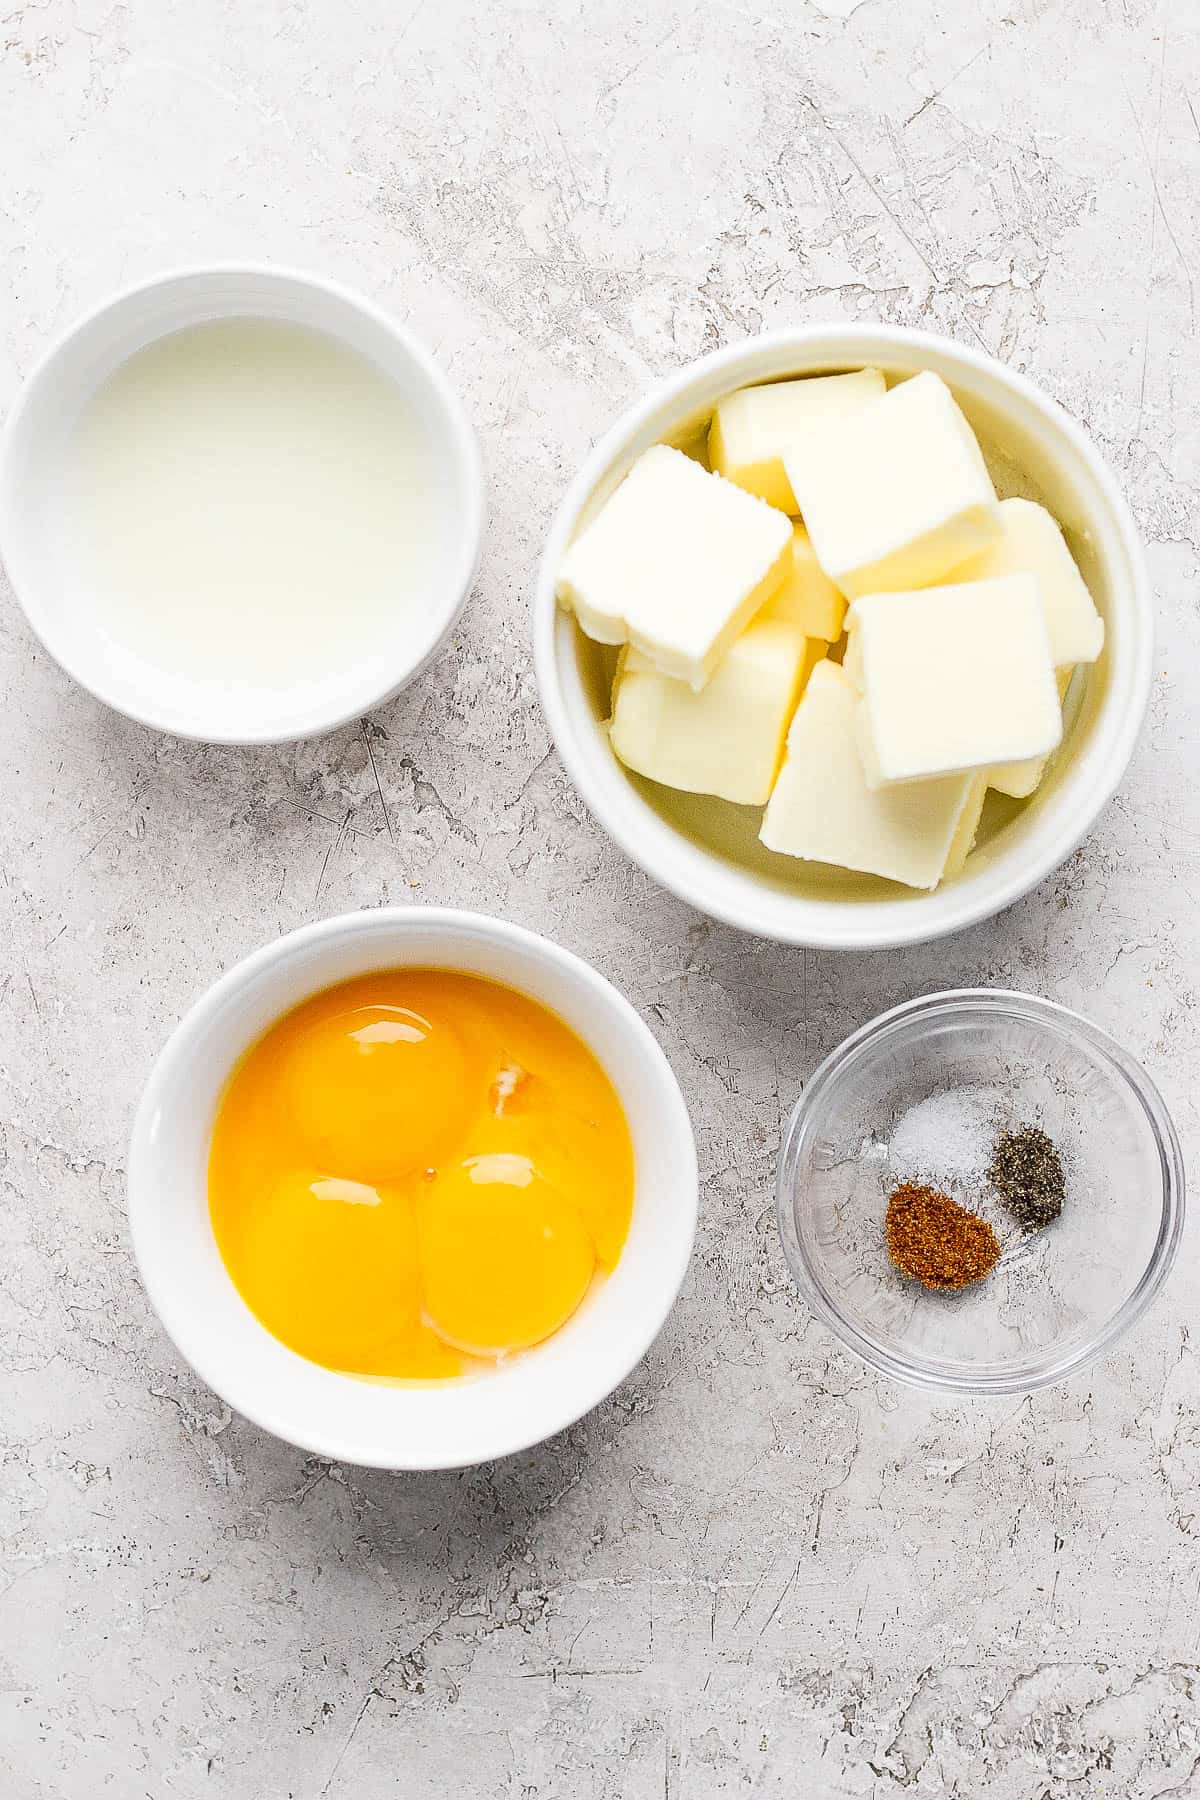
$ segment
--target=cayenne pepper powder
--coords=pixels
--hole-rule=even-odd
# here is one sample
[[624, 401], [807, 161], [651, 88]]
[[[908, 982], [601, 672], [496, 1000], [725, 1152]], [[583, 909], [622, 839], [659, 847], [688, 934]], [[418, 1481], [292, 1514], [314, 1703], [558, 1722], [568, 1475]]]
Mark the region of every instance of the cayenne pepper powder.
[[1000, 1244], [991, 1226], [948, 1196], [924, 1185], [902, 1184], [889, 1196], [886, 1214], [886, 1239], [889, 1256], [899, 1270], [935, 1290], [960, 1290], [989, 1274], [1000, 1256]]

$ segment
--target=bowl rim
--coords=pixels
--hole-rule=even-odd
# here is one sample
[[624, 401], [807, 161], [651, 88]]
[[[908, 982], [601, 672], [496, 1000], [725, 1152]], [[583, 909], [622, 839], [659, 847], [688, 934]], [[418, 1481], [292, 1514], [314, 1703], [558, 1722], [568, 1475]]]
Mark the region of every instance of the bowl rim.
[[[624, 1382], [653, 1345], [676, 1302], [690, 1264], [698, 1222], [699, 1178], [695, 1137], [678, 1081], [657, 1038], [626, 996], [587, 961], [541, 934], [502, 918], [465, 909], [420, 905], [384, 907], [338, 914], [285, 933], [241, 958], [212, 983], [180, 1018], [159, 1050], [137, 1107], [131, 1131], [126, 1180], [128, 1223], [136, 1264], [151, 1307], [184, 1363], [238, 1414], [278, 1439], [332, 1460], [391, 1470], [464, 1469], [533, 1447], [574, 1424]], [[579, 1383], [561, 1405], [480, 1448], [464, 1440], [461, 1456], [423, 1455], [333, 1434], [283, 1430], [254, 1382], [246, 1393], [209, 1354], [202, 1334], [187, 1326], [188, 1308], [181, 1299], [182, 1279], [166, 1273], [151, 1242], [149, 1220], [165, 1204], [148, 1180], [156, 1115], [197, 1039], [219, 1016], [228, 1002], [274, 965], [319, 944], [363, 936], [394, 943], [395, 933], [445, 931], [449, 948], [444, 968], [455, 968], [455, 940], [483, 937], [500, 946], [510, 946], [565, 973], [597, 1007], [606, 1008], [626, 1037], [639, 1039], [654, 1075], [664, 1134], [671, 1134], [678, 1175], [670, 1241], [659, 1240], [662, 1256], [654, 1303], [631, 1317], [624, 1315], [608, 1339], [610, 1354], [593, 1360], [586, 1383]], [[296, 1356], [320, 1378], [355, 1381]], [[382, 953], [379, 968], [403, 966]]]
[[[780, 943], [827, 949], [892, 949], [949, 935], [1002, 912], [1052, 874], [1083, 841], [1124, 777], [1148, 709], [1153, 675], [1154, 623], [1151, 585], [1136, 522], [1107, 461], [1084, 428], [1039, 385], [989, 354], [941, 334], [884, 323], [830, 321], [766, 332], [714, 350], [663, 377], [618, 417], [593, 446], [555, 510], [536, 577], [533, 607], [534, 663], [541, 704], [553, 740], [572, 782], [599, 823], [627, 857], [677, 898], [728, 925]], [[592, 777], [591, 752], [565, 701], [558, 665], [560, 634], [576, 628], [558, 609], [555, 590], [558, 567], [581, 514], [600, 480], [652, 420], [719, 373], [776, 353], [792, 358], [799, 376], [805, 352], [852, 363], [878, 357], [881, 342], [946, 359], [1001, 384], [1062, 436], [1088, 470], [1109, 511], [1129, 565], [1130, 622], [1134, 629], [1127, 674], [1130, 702], [1120, 711], [1110, 710], [1102, 763], [1085, 798], [1036, 857], [1016, 863], [940, 916], [921, 904], [936, 894], [906, 896], [901, 903], [864, 903], [876, 913], [890, 912], [887, 922], [864, 918], [865, 907], [758, 887], [762, 905], [725, 897], [717, 876], [707, 866], [696, 883], [679, 875], [680, 852], [701, 854], [688, 837], [660, 819], [646, 824], [622, 795], [613, 803]], [[746, 375], [751, 384], [774, 378], [764, 373]]]
[[[1003, 1395], [1033, 1392], [1066, 1379], [1101, 1357], [1142, 1317], [1169, 1275], [1179, 1247], [1186, 1212], [1186, 1174], [1180, 1141], [1166, 1103], [1148, 1072], [1112, 1036], [1083, 1015], [1055, 1001], [1015, 989], [972, 987], [946, 990], [912, 998], [872, 1018], [849, 1035], [823, 1059], [805, 1085], [784, 1126], [776, 1174], [776, 1217], [789, 1274], [812, 1313], [868, 1366], [907, 1385], [930, 1391]], [[884, 1041], [891, 1031], [923, 1016], [930, 1019], [959, 1011], [1019, 1017], [1084, 1038], [1109, 1064], [1135, 1098], [1149, 1126], [1158, 1155], [1161, 1183], [1159, 1226], [1149, 1258], [1133, 1290], [1093, 1336], [1066, 1355], [1044, 1354], [1010, 1371], [962, 1373], [953, 1366], [899, 1355], [874, 1334], [851, 1321], [827, 1292], [798, 1235], [793, 1218], [796, 1165], [804, 1136], [847, 1064], [868, 1044]]]
[[[433, 355], [411, 330], [357, 290], [334, 279], [282, 263], [234, 260], [175, 264], [106, 295], [50, 339], [22, 381], [0, 433], [0, 557], [19, 607], [35, 638], [64, 672], [94, 699], [142, 725], [184, 741], [228, 745], [286, 744], [326, 735], [392, 699], [421, 674], [438, 654], [464, 607], [478, 573], [486, 516], [486, 491], [479, 439], [458, 395]], [[52, 625], [41, 600], [39, 577], [25, 549], [17, 509], [16, 449], [21, 432], [39, 404], [45, 384], [62, 354], [120, 305], [183, 281], [215, 279], [235, 282], [268, 280], [320, 295], [359, 314], [391, 337], [422, 375], [447, 422], [464, 499], [464, 510], [444, 579], [446, 595], [453, 597], [435, 634], [397, 679], [390, 672], [384, 686], [370, 680], [374, 664], [364, 653], [358, 660], [364, 676], [361, 702], [313, 714], [293, 729], [211, 728], [182, 724], [154, 702], [154, 681], [149, 677], [136, 703], [111, 697], [101, 669], [78, 655], [74, 637]], [[222, 317], [259, 316], [253, 303], [242, 316], [234, 306]], [[143, 336], [139, 350], [170, 333]]]

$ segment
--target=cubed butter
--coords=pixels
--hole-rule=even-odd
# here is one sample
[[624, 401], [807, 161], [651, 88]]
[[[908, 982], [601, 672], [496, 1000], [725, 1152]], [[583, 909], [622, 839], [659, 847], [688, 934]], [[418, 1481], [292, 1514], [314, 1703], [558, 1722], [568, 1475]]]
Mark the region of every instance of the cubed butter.
[[582, 630], [600, 642], [634, 644], [659, 671], [701, 688], [734, 640], [782, 580], [791, 558], [792, 526], [787, 517], [671, 447], [660, 445], [648, 449], [566, 552], [558, 577], [558, 601], [575, 612]]
[[859, 742], [868, 781], [873, 786], [972, 771], [1016, 759], [1047, 754], [1061, 739], [1061, 709], [1037, 581], [1023, 574], [970, 583], [861, 597], [852, 604], [846, 621], [851, 637], [850, 675], [861, 694], [858, 712]]
[[[989, 772], [989, 786], [1010, 797], [1018, 799], [1028, 798], [1041, 784], [1049, 757], [1043, 756], [998, 765]], [[1074, 672], [1072, 668], [1061, 668], [1056, 672], [1060, 705], [1064, 700]]]
[[794, 532], [790, 561], [782, 583], [760, 612], [759, 617], [785, 620], [796, 624], [808, 635], [833, 643], [841, 634], [847, 602], [818, 564], [808, 533], [802, 525], [796, 525]]
[[838, 589], [852, 599], [866, 594], [921, 587], [940, 580], [960, 563], [991, 545], [1000, 535], [999, 510], [994, 489], [975, 436], [944, 381], [927, 371], [902, 383], [840, 421], [818, 441], [789, 446], [782, 459], [819, 561]]
[[1043, 506], [1021, 498], [1010, 498], [1000, 503], [1001, 537], [989, 547], [952, 572], [949, 579], [957, 583], [1014, 574], [1027, 574], [1037, 579], [1046, 617], [1053, 661], [1058, 668], [1096, 661], [1104, 644], [1104, 624], [1056, 521]]
[[614, 752], [627, 767], [664, 785], [748, 805], [764, 805], [770, 793], [781, 759], [788, 724], [810, 669], [827, 650], [824, 642], [806, 637], [793, 623], [756, 619], [736, 640], [701, 692], [658, 672], [636, 648], [623, 650], [614, 687], [610, 734]]
[[807, 439], [817, 442], [830, 426], [866, 401], [881, 398], [887, 387], [879, 370], [867, 369], [845, 374], [805, 378], [738, 390], [722, 399], [715, 408], [709, 439], [709, 458], [712, 469], [781, 510], [793, 514], [799, 510], [781, 458], [788, 445]]
[[966, 800], [953, 837], [943, 872], [943, 879], [951, 878], [961, 873], [974, 847], [989, 785], [988, 772], [984, 771], [971, 778]]
[[855, 716], [858, 704], [854, 686], [842, 668], [826, 660], [816, 664], [789, 729], [783, 765], [766, 808], [760, 838], [767, 847], [787, 855], [881, 876], [918, 889], [934, 889], [942, 876], [972, 785], [971, 776], [957, 776], [877, 790], [869, 788], [857, 753]]

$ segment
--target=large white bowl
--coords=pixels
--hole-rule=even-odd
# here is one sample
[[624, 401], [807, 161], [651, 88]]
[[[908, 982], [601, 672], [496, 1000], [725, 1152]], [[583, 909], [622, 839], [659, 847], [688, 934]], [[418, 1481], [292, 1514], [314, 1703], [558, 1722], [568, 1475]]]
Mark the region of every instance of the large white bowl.
[[[567, 770], [598, 820], [626, 853], [661, 884], [706, 913], [766, 938], [817, 947], [856, 948], [895, 946], [947, 934], [998, 912], [1040, 882], [1074, 850], [1114, 791], [1129, 761], [1147, 707], [1152, 669], [1153, 623], [1149, 584], [1135, 524], [1111, 473], [1089, 438], [1064, 410], [1017, 372], [951, 340], [894, 327], [833, 325], [778, 332], [711, 354], [662, 381], [603, 436], [572, 483], [554, 519], [539, 573], [535, 604], [535, 658], [543, 709]], [[949, 383], [979, 434], [1002, 492], [1022, 491], [1042, 500], [1059, 519], [1107, 624], [1104, 657], [1072, 691], [1067, 738], [1039, 792], [981, 843], [962, 875], [928, 895], [758, 851], [752, 814], [715, 802], [664, 802], [667, 791], [630, 777], [611, 751], [605, 727], [611, 662], [555, 604], [555, 581], [564, 551], [589, 510], [611, 492], [640, 453], [658, 440], [685, 441], [699, 430], [717, 399], [744, 384], [877, 365], [895, 377], [932, 368]]]
[[[230, 1406], [268, 1431], [314, 1453], [354, 1463], [402, 1470], [466, 1466], [522, 1449], [563, 1429], [603, 1399], [643, 1357], [670, 1311], [686, 1271], [695, 1232], [698, 1184], [694, 1141], [679, 1087], [656, 1040], [628, 1002], [607, 981], [575, 956], [525, 929], [479, 914], [432, 908], [391, 909], [345, 915], [295, 931], [244, 959], [217, 982], [179, 1023], [154, 1067], [134, 1123], [127, 1179], [134, 1250], [151, 1302], [183, 1357]], [[206, 1167], [216, 1107], [227, 1077], [239, 1057], [277, 1017], [316, 991], [372, 970], [402, 966], [443, 966], [499, 980], [548, 1006], [590, 1046], [617, 1090], [631, 1129], [637, 1171], [630, 1233], [618, 1264], [562, 1329], [543, 1345], [476, 1379], [427, 1387], [379, 1385], [326, 1370], [291, 1351], [264, 1328], [245, 1305], [227, 1274], [210, 1225]]]
[[[318, 277], [267, 266], [212, 266], [174, 271], [126, 291], [80, 320], [49, 350], [21, 390], [0, 442], [0, 554], [29, 623], [57, 663], [96, 697], [138, 721], [173, 734], [210, 742], [280, 743], [330, 730], [392, 697], [427, 665], [450, 629], [474, 580], [485, 518], [482, 469], [475, 435], [453, 389], [427, 350], [390, 317], [357, 295]], [[319, 331], [361, 354], [393, 382], [413, 414], [435, 476], [438, 496], [430, 577], [420, 596], [420, 628], [414, 633], [407, 609], [398, 609], [394, 636], [357, 644], [347, 635], [331, 643], [326, 673], [318, 680], [257, 692], [167, 672], [141, 659], [104, 631], [90, 602], [90, 573], [75, 553], [63, 513], [62, 484], [71, 437], [87, 401], [119, 365], [154, 341], [184, 328], [224, 318], [275, 319]]]

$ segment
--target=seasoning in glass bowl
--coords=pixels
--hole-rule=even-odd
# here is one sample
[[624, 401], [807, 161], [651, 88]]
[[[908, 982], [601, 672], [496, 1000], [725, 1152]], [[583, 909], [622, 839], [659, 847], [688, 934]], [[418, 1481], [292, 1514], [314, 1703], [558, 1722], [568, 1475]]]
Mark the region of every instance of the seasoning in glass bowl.
[[957, 1291], [982, 1279], [993, 1269], [1000, 1255], [1000, 1244], [990, 1224], [946, 1195], [925, 1185], [901, 1184], [888, 1199], [885, 1226], [888, 1255], [899, 1270], [934, 1290]]
[[1022, 1229], [1030, 1232], [1042, 1229], [1060, 1216], [1065, 1196], [1065, 1176], [1059, 1153], [1049, 1136], [1037, 1126], [1026, 1126], [1002, 1134], [995, 1143], [989, 1175], [1007, 1210]]

